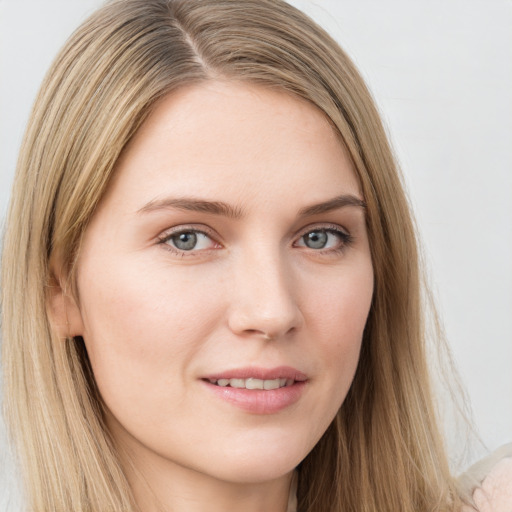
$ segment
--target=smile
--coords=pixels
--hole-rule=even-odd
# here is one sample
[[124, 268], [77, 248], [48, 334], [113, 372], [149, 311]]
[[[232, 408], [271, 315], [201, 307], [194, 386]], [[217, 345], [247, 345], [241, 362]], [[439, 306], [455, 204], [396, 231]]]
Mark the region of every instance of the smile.
[[305, 374], [294, 368], [287, 366], [273, 368], [248, 367], [228, 370], [217, 374], [211, 374], [201, 379], [208, 390], [222, 401], [251, 414], [262, 415], [274, 414], [284, 410], [298, 402], [305, 391], [309, 379]]
[[273, 390], [285, 387], [291, 386], [295, 383], [294, 379], [281, 378], [271, 379], [266, 379], [252, 378], [253, 377], [245, 379], [237, 378], [225, 379], [227, 378], [217, 379], [208, 379], [210, 383], [222, 387], [229, 387], [241, 389], [258, 390]]

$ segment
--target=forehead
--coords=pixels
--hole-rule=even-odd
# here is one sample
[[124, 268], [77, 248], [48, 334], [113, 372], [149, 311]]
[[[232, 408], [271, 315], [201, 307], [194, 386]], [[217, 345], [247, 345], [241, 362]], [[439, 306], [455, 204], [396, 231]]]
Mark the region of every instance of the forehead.
[[262, 200], [270, 198], [278, 190], [289, 195], [308, 193], [312, 201], [323, 201], [325, 194], [333, 196], [332, 188], [359, 195], [359, 185], [351, 162], [338, 135], [323, 112], [308, 102], [282, 91], [240, 82], [211, 81], [197, 85], [185, 87], [173, 92], [159, 102], [123, 153], [118, 163], [111, 193], [115, 191], [125, 196], [137, 193], [148, 201], [168, 192], [179, 195], [193, 194], [220, 197], [251, 192]]

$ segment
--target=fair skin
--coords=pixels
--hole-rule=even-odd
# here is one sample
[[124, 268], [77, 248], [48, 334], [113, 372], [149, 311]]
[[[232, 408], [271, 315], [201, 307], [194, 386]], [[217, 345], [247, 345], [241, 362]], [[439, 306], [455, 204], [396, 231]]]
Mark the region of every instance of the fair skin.
[[[324, 433], [346, 396], [356, 370], [362, 336], [373, 293], [373, 274], [360, 188], [350, 160], [324, 115], [305, 101], [259, 86], [219, 80], [182, 88], [163, 99], [133, 139], [117, 164], [116, 175], [86, 231], [77, 264], [77, 301], [62, 293], [64, 308], [56, 308], [57, 322], [68, 327], [68, 335], [83, 336], [106, 411], [106, 421], [119, 448], [138, 504], [143, 511], [285, 512], [292, 472]], [[242, 389], [253, 385], [270, 389]]]

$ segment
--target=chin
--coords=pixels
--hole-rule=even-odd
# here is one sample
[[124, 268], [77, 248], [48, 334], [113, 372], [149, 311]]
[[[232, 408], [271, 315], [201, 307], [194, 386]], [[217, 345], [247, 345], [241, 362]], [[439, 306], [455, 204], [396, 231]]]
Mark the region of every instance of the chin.
[[298, 463], [290, 463], [290, 461], [276, 461], [274, 456], [264, 461], [242, 461], [220, 470], [218, 466], [216, 468], [216, 475], [217, 479], [236, 484], [262, 484], [271, 481], [277, 480], [285, 477], [294, 471]]
[[291, 473], [307, 455], [317, 441], [308, 443], [307, 445], [287, 433], [285, 439], [260, 439], [258, 443], [255, 439], [252, 443], [237, 446], [236, 442], [228, 448], [224, 449], [221, 457], [212, 454], [212, 460], [221, 460], [222, 464], [216, 464], [212, 469], [217, 474], [219, 479], [230, 482], [243, 484], [254, 483], [262, 483], [281, 478]]

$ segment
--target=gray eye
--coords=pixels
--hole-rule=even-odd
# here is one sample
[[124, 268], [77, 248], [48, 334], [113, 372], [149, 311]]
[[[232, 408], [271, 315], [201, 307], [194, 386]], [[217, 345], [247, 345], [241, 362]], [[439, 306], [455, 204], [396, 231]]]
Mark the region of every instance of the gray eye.
[[187, 228], [179, 231], [176, 231], [162, 239], [162, 243], [167, 244], [172, 251], [177, 252], [183, 256], [186, 253], [196, 253], [196, 252], [219, 248], [218, 244], [207, 234], [201, 231], [191, 228]]
[[326, 231], [322, 230], [312, 231], [303, 236], [304, 245], [312, 249], [320, 249], [324, 248], [327, 244], [328, 240], [328, 235]]
[[193, 232], [182, 232], [178, 234], [171, 237], [171, 239], [176, 248], [184, 251], [188, 251], [192, 250], [196, 247], [197, 243], [197, 234]]

